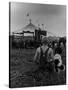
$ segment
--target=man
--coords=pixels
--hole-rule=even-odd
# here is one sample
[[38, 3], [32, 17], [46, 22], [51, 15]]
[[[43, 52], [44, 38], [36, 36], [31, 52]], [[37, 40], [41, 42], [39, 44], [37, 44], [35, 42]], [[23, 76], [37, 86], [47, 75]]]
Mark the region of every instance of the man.
[[52, 62], [54, 57], [52, 48], [49, 48], [48, 45], [48, 40], [45, 36], [42, 40], [42, 46], [38, 47], [35, 54], [34, 58], [34, 62], [38, 64], [39, 68], [39, 70], [43, 71], [44, 72], [48, 66], [49, 69], [52, 69], [52, 65], [50, 68], [51, 63], [49, 62]]
[[[45, 77], [44, 73], [45, 75], [45, 71], [52, 72], [53, 68], [51, 61], [52, 62], [53, 61], [53, 57], [54, 57], [52, 48], [49, 48], [48, 45], [48, 40], [45, 36], [42, 40], [42, 46], [38, 47], [35, 54], [34, 58], [34, 62], [38, 64], [38, 68], [35, 72], [35, 74], [37, 77], [38, 78], [35, 77], [35, 79], [39, 80], [42, 79], [43, 76], [41, 77], [39, 76], [42, 72], [42, 76], [43, 74]], [[40, 74], [39, 75], [39, 73], [40, 73]]]
[[[49, 62], [53, 60], [54, 55], [53, 55], [53, 50], [52, 50], [53, 49], [48, 47], [48, 39], [45, 37], [42, 39], [42, 46], [38, 47], [36, 51], [36, 52], [34, 57], [34, 62], [39, 63], [44, 58], [45, 59], [45, 62]], [[45, 54], [47, 54], [46, 56]], [[47, 53], [46, 52], [47, 52]], [[43, 54], [43, 55], [42, 55]], [[46, 60], [47, 59], [47, 60]]]

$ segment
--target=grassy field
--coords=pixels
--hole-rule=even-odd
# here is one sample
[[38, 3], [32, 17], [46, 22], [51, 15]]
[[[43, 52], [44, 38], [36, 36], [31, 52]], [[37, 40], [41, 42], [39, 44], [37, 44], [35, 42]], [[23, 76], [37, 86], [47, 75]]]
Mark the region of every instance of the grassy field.
[[[42, 79], [40, 81], [36, 80], [35, 81], [34, 75], [35, 77], [36, 73], [31, 72], [34, 71], [36, 69], [37, 69], [38, 66], [34, 63], [33, 62], [33, 58], [35, 53], [35, 49], [20, 49], [22, 50], [17, 49], [13, 49], [11, 50], [10, 51], [10, 87], [14, 88], [17, 87], [29, 87], [38, 86], [42, 86], [57, 85], [62, 85], [66, 84], [66, 71], [62, 72], [59, 74], [55, 72], [51, 73], [45, 71], [44, 75], [40, 73], [41, 74], [39, 74], [41, 78], [42, 76]], [[62, 55], [63, 62], [65, 65], [66, 67], [66, 60], [65, 51]], [[38, 73], [36, 74], [38, 75]]]

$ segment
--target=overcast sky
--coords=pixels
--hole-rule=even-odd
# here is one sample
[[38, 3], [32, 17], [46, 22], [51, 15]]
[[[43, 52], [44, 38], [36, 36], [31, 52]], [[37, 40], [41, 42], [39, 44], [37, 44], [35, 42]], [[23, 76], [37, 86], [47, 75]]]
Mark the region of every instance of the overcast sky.
[[27, 13], [31, 14], [30, 15], [31, 20], [32, 18], [32, 23], [37, 26], [39, 25], [37, 24], [44, 24], [44, 27], [46, 27], [47, 31], [52, 33], [57, 36], [65, 36], [66, 34], [66, 6], [60, 5], [55, 5], [41, 4], [34, 4], [24, 3], [20, 3], [12, 2], [11, 5], [11, 16], [10, 14], [11, 17], [11, 21], [10, 19], [11, 25], [11, 32], [18, 30], [22, 28], [28, 24], [29, 23], [28, 19], [29, 21], [29, 17], [27, 17]]

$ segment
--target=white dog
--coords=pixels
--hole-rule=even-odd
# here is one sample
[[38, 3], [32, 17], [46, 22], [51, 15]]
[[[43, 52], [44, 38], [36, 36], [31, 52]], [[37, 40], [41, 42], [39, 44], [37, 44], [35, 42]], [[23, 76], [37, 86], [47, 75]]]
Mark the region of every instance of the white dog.
[[65, 69], [65, 65], [63, 64], [62, 63], [61, 55], [59, 54], [55, 54], [54, 58], [55, 70], [55, 71], [59, 73], [60, 71], [64, 71]]

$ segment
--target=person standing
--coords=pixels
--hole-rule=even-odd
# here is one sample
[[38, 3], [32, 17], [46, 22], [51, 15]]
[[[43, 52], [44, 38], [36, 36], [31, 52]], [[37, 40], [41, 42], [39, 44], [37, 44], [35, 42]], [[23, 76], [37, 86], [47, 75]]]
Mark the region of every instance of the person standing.
[[54, 57], [53, 50], [52, 48], [48, 47], [48, 40], [45, 36], [42, 40], [42, 45], [41, 46], [37, 48], [34, 58], [34, 61], [37, 65], [38, 63], [38, 70], [41, 72], [46, 72], [44, 71], [48, 69], [45, 68], [48, 68], [50, 72], [51, 72], [53, 68], [52, 69], [51, 62], [52, 62]]

